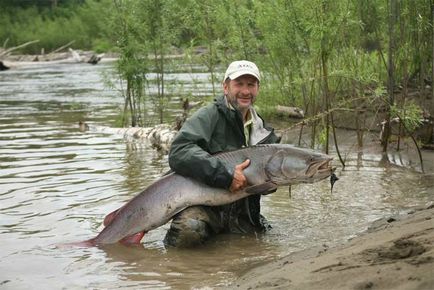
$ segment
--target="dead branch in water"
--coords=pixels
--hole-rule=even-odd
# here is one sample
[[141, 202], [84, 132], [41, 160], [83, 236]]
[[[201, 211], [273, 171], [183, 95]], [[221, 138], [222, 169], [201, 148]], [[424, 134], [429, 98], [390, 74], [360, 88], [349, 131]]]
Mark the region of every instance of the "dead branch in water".
[[51, 54], [57, 53], [58, 52], [68, 47], [76, 41], [74, 40], [73, 40], [68, 43], [58, 48], [53, 51], [49, 52], [48, 55]]
[[35, 43], [39, 42], [39, 40], [32, 40], [34, 41], [30, 41], [14, 47], [12, 47], [0, 53], [0, 58], [7, 55], [11, 52], [18, 49], [22, 48]]
[[8, 42], [9, 42], [9, 38], [5, 38], [7, 39], [4, 41], [2, 48], [3, 46], [3, 49], [5, 49]]

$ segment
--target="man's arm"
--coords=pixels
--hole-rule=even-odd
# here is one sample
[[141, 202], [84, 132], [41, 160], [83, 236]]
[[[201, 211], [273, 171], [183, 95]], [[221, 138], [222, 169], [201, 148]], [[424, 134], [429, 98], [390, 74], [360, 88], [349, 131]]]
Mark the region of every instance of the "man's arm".
[[172, 170], [182, 175], [191, 177], [203, 182], [211, 186], [229, 189], [232, 183], [234, 172], [234, 168], [229, 168], [220, 160], [214, 157], [206, 151], [209, 147], [210, 140], [218, 119], [217, 110], [213, 107], [209, 106], [201, 109], [186, 121], [173, 142], [169, 154], [169, 164]]

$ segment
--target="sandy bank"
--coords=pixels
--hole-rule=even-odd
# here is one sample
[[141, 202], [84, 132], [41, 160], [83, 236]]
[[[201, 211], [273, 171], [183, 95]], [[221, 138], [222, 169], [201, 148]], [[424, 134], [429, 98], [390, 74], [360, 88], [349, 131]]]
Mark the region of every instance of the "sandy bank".
[[368, 231], [342, 245], [331, 248], [322, 247], [299, 252], [250, 270], [233, 283], [230, 288], [237, 289], [424, 289], [434, 289], [434, 206], [430, 205], [420, 209], [415, 209], [405, 215], [385, 218], [374, 223]]

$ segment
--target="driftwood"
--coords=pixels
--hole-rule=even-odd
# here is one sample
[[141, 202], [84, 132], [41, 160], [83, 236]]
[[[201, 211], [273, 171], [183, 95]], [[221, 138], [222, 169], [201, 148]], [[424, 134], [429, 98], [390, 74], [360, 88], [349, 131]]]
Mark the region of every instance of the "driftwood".
[[30, 41], [17, 46], [13, 47], [10, 48], [0, 52], [0, 59], [5, 56], [6, 56], [13, 51], [27, 46], [32, 44], [35, 43], [39, 42], [39, 40], [32, 40], [34, 41]]
[[276, 111], [278, 114], [286, 116], [290, 118], [304, 118], [304, 111], [299, 108], [295, 107], [290, 107], [277, 105], [276, 107]]
[[73, 40], [68, 43], [58, 48], [53, 51], [52, 51], [47, 55], [53, 54], [59, 52], [64, 49], [68, 47], [76, 41], [74, 40]]
[[[70, 48], [67, 50], [70, 52], [60, 52], [63, 50], [73, 44], [75, 40], [71, 41], [68, 43], [52, 51], [47, 54], [44, 54], [43, 51], [38, 55], [10, 55], [13, 51], [30, 45], [39, 42], [39, 40], [35, 40], [27, 42], [11, 48], [5, 49], [6, 44], [8, 40], [6, 40], [1, 49], [0, 47], [0, 70], [6, 70], [12, 67], [18, 66], [23, 64], [27, 65], [32, 62], [52, 62], [50, 63], [58, 62], [63, 63], [84, 62], [92, 64], [97, 64], [102, 58], [104, 54], [97, 54], [90, 52], [81, 53], [82, 55], [79, 54], [79, 52]], [[7, 61], [10, 63], [7, 64], [3, 61]]]
[[422, 144], [421, 147], [422, 149], [429, 150], [434, 150], [434, 144]]
[[[71, 49], [71, 51], [63, 52], [50, 52], [49, 54], [31, 55], [11, 55], [6, 58], [3, 62], [4, 66], [9, 67], [12, 69], [19, 67], [36, 65], [51, 64], [62, 64], [85, 63], [96, 64], [102, 60], [102, 57], [106, 54], [96, 54], [92, 52], [79, 52]], [[107, 61], [116, 59], [116, 56], [109, 58], [103, 58]]]
[[93, 54], [87, 62], [88, 63], [95, 65], [96, 64], [102, 59], [102, 56], [100, 56]]
[[120, 128], [116, 128], [101, 126], [97, 126], [80, 121], [79, 126], [80, 131], [91, 131], [124, 136], [123, 137], [128, 140], [135, 140], [140, 142], [151, 147], [164, 152], [168, 152], [171, 144], [177, 132], [173, 127], [167, 124], [163, 124], [157, 125], [153, 127], [138, 127]]
[[168, 152], [173, 140], [187, 118], [190, 110], [201, 105], [203, 101], [192, 102], [187, 98], [185, 99], [181, 99], [181, 104], [183, 111], [181, 115], [177, 117], [173, 125], [167, 124], [160, 124], [153, 127], [140, 127], [116, 128], [101, 126], [97, 126], [80, 121], [79, 126], [79, 131], [93, 131], [106, 133], [123, 136], [126, 139], [142, 142], [142, 143], [165, 153]]
[[68, 48], [68, 49], [72, 56], [72, 59], [77, 62], [81, 62], [82, 60], [81, 56], [80, 55], [77, 51], [72, 49], [73, 48]]
[[[420, 124], [412, 134], [419, 139], [425, 144], [434, 142], [434, 125], [433, 121], [431, 117], [424, 117], [420, 119]], [[400, 136], [409, 136], [409, 132], [406, 132], [402, 126], [402, 121], [399, 117], [395, 117], [390, 120], [391, 131], [391, 135]], [[386, 121], [381, 121], [378, 125], [380, 128], [380, 132], [379, 139], [382, 140], [386, 124]], [[399, 128], [401, 123], [401, 129]]]

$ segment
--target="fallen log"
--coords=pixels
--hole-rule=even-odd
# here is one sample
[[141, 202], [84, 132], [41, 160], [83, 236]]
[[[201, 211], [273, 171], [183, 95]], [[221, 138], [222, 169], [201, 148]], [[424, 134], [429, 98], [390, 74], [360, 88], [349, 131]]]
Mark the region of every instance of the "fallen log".
[[14, 47], [12, 47], [1, 52], [0, 53], [0, 58], [9, 55], [12, 51], [25, 47], [34, 43], [36, 43], [40, 41], [38, 40], [33, 40]]
[[123, 136], [126, 139], [130, 139], [136, 140], [144, 144], [163, 152], [168, 152], [171, 144], [177, 132], [171, 125], [165, 124], [160, 124], [153, 127], [139, 127], [119, 128], [115, 128], [102, 126], [98, 126], [90, 124], [80, 121], [79, 126], [80, 131], [90, 131], [99, 132]]
[[73, 40], [68, 43], [54, 50], [49, 53], [48, 54], [48, 55], [57, 53], [58, 52], [59, 52], [73, 44], [76, 41], [74, 40]]
[[96, 64], [101, 60], [102, 56], [100, 55], [93, 54], [89, 59], [89, 60], [86, 62], [94, 65]]
[[278, 114], [286, 116], [290, 118], [304, 118], [304, 111], [301, 109], [296, 107], [292, 107], [276, 105], [276, 111]]

